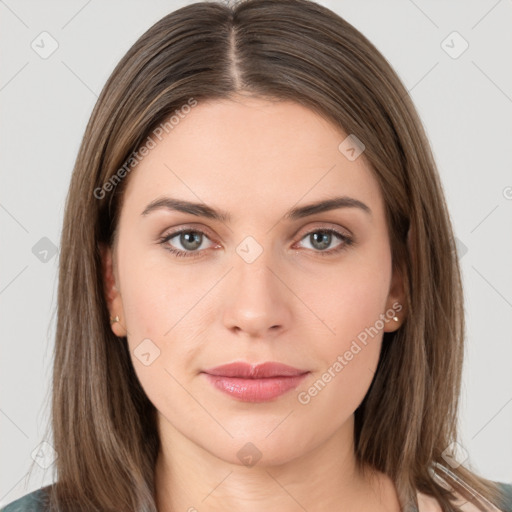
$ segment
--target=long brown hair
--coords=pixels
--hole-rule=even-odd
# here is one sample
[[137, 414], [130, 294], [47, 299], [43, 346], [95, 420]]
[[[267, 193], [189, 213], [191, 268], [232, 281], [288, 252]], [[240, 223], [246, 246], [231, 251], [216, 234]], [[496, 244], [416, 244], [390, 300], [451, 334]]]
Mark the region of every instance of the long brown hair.
[[[355, 447], [358, 464], [386, 473], [395, 484], [403, 508], [416, 503], [416, 489], [438, 499], [443, 511], [458, 510], [452, 503], [453, 495], [438, 481], [444, 464], [443, 452], [457, 439], [457, 414], [463, 356], [464, 326], [461, 279], [450, 220], [433, 156], [418, 115], [403, 84], [381, 53], [355, 28], [330, 10], [307, 0], [247, 0], [233, 5], [200, 1], [165, 16], [140, 37], [118, 64], [102, 91], [90, 119], [75, 164], [66, 205], [60, 251], [58, 313], [53, 376], [52, 417], [53, 443], [57, 452], [55, 484], [51, 492], [52, 510], [98, 510], [154, 511], [154, 467], [159, 448], [155, 411], [136, 377], [125, 339], [119, 339], [111, 332], [103, 284], [100, 244], [112, 244], [126, 184], [137, 163], [138, 151], [162, 125], [172, 130], [171, 116], [178, 116], [195, 101], [229, 98], [235, 93], [299, 102], [361, 140], [385, 201], [394, 268], [401, 272], [405, 282], [407, 319], [397, 332], [385, 333], [377, 372], [368, 393], [355, 414]], [[450, 468], [452, 475], [486, 498], [498, 504], [497, 486], [462, 466]], [[464, 488], [453, 478], [450, 485], [464, 494]]]

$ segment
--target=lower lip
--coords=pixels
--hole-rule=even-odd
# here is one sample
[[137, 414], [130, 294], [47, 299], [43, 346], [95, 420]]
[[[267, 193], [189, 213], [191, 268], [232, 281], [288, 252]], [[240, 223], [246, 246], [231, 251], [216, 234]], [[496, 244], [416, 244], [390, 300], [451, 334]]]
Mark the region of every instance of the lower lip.
[[206, 377], [213, 386], [234, 398], [246, 402], [264, 402], [276, 398], [297, 387], [300, 382], [306, 377], [307, 373], [295, 376], [284, 376], [268, 378], [252, 379], [216, 376], [205, 373]]

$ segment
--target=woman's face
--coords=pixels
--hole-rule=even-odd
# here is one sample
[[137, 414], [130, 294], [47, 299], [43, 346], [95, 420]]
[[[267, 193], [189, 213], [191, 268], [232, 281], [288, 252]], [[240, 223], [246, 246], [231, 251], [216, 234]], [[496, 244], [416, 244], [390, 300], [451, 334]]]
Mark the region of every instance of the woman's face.
[[[235, 101], [200, 102], [154, 146], [129, 175], [119, 222], [112, 274], [110, 252], [104, 253], [110, 314], [121, 319], [111, 327], [120, 337], [126, 334], [133, 364], [143, 389], [158, 411], [158, 424], [164, 443], [190, 442], [222, 460], [246, 465], [248, 455], [262, 464], [287, 462], [315, 448], [335, 434], [352, 428], [353, 414], [367, 392], [378, 363], [383, 331], [394, 331], [401, 323], [402, 288], [398, 275], [392, 275], [392, 263], [382, 195], [360, 149], [348, 140], [341, 145], [347, 135], [307, 108], [295, 103], [239, 98]], [[206, 371], [235, 361], [255, 365], [267, 362], [281, 363], [297, 369], [300, 376], [291, 377], [274, 368], [274, 376], [250, 381], [237, 377], [214, 377]], [[349, 198], [345, 205], [327, 210], [303, 207], [340, 197]], [[165, 199], [199, 204], [185, 212], [165, 206]]]

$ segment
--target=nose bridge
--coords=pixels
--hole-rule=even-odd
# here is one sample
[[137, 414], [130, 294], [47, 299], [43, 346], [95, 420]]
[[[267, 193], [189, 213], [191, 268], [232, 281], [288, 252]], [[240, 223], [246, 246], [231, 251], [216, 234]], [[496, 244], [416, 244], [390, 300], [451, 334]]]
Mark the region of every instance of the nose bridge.
[[270, 237], [263, 234], [259, 234], [257, 239], [252, 235], [247, 236], [236, 246], [233, 258], [233, 262], [238, 279], [241, 280], [268, 285], [264, 281], [268, 280], [268, 274], [272, 275], [268, 267], [276, 266], [276, 261], [272, 254], [273, 250], [270, 243]]
[[268, 329], [286, 326], [290, 317], [289, 304], [283, 284], [274, 274], [279, 266], [270, 247], [265, 247], [252, 237], [246, 237], [236, 248], [236, 254], [233, 254], [233, 269], [231, 273], [231, 284], [225, 305], [224, 320], [226, 327], [247, 332], [254, 335], [260, 334], [264, 335]]

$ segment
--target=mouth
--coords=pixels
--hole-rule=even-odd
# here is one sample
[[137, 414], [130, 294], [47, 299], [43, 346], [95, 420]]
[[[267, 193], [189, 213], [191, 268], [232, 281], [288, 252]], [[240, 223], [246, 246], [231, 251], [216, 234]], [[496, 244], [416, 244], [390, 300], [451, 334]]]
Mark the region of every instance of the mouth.
[[244, 362], [235, 362], [209, 369], [202, 372], [210, 383], [217, 389], [240, 401], [249, 402], [265, 402], [276, 398], [295, 388], [310, 372], [279, 363], [273, 362], [268, 362], [254, 366]]

